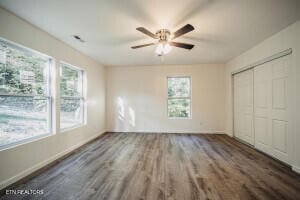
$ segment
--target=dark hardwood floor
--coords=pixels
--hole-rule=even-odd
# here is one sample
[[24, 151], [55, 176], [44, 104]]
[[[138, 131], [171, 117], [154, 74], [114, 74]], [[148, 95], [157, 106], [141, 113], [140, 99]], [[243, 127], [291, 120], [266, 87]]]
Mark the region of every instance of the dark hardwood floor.
[[2, 196], [2, 199], [51, 199], [55, 200], [66, 199], [126, 199], [130, 200], [141, 199], [149, 199], [153, 200], [162, 199], [170, 200], [175, 199], [182, 200], [205, 199], [273, 199], [300, 199], [300, 176], [292, 171], [285, 165], [225, 135], [209, 135], [205, 134], [199, 135], [169, 134], [110, 133], [92, 143], [85, 146], [60, 162], [27, 181], [12, 188], [13, 189], [36, 189], [43, 190], [44, 195], [10, 195]]

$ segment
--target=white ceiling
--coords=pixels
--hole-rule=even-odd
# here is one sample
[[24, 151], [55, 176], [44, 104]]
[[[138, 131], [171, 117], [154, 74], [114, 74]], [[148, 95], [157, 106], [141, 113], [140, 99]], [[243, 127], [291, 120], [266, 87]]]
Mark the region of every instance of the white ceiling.
[[[89, 56], [106, 65], [148, 65], [167, 64], [223, 63], [245, 51], [263, 40], [294, 22], [300, 19], [300, 0], [294, 0], [50, 0], [46, 1], [36, 0], [0, 0], [1, 6], [49, 33]], [[196, 30], [174, 40], [195, 44], [195, 48], [190, 51], [173, 47], [172, 52], [164, 57], [164, 62], [154, 54], [154, 46], [134, 50], [129, 47], [153, 41], [148, 37], [135, 30], [138, 26], [143, 26], [154, 32], [161, 28], [167, 28], [173, 31], [188, 23], [192, 24]], [[79, 35], [87, 43], [81, 43], [72, 38], [71, 35]]]

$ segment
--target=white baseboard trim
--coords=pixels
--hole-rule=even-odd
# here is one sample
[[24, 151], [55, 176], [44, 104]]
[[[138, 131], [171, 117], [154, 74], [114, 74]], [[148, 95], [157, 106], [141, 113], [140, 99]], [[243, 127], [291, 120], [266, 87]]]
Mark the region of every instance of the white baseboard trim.
[[298, 173], [299, 175], [300, 173], [300, 167], [293, 165], [292, 168], [292, 170]]
[[10, 178], [5, 180], [0, 183], [0, 190], [16, 182], [25, 177], [38, 170], [65, 155], [76, 149], [81, 146], [85, 144], [99, 136], [105, 133], [107, 131], [100, 131], [94, 134], [86, 140], [79, 143], [53, 156], [48, 159], [41, 162], [21, 172]]
[[193, 132], [186, 132], [182, 131], [184, 132], [176, 131], [125, 131], [115, 130], [111, 130], [113, 131], [108, 131], [106, 132], [117, 133], [169, 133], [167, 134], [171, 133], [178, 134], [178, 133], [183, 134], [227, 134], [223, 131], [209, 131]]
[[224, 133], [230, 137], [234, 137], [234, 135], [230, 133], [228, 133], [225, 131]]

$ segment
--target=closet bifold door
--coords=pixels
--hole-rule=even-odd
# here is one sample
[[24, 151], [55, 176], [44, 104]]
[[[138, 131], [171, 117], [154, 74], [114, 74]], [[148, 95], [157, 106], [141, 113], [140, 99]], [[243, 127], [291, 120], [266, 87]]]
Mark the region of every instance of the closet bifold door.
[[291, 91], [290, 93], [291, 85], [290, 58], [292, 56], [288, 55], [274, 60], [258, 66], [254, 68], [254, 121], [255, 143], [255, 147], [260, 150], [286, 163], [290, 163], [292, 150], [291, 113]]
[[253, 120], [253, 68], [245, 71], [238, 73], [233, 76], [234, 92], [234, 136], [239, 139], [251, 145], [254, 145], [254, 141]]

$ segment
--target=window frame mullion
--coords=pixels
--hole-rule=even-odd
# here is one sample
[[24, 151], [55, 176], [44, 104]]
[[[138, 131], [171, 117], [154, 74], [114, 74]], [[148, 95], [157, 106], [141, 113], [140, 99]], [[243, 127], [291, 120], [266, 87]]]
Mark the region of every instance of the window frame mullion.
[[52, 96], [40, 95], [29, 95], [23, 94], [25, 95], [21, 94], [0, 94], [0, 97], [40, 97], [46, 99], [52, 98], [50, 97]]
[[84, 100], [84, 97], [80, 96], [81, 97], [69, 96], [62, 96], [59, 98], [64, 99], [70, 100], [73, 99], [77, 99]]
[[168, 97], [168, 99], [190, 99], [192, 97], [189, 96], [187, 97]]

